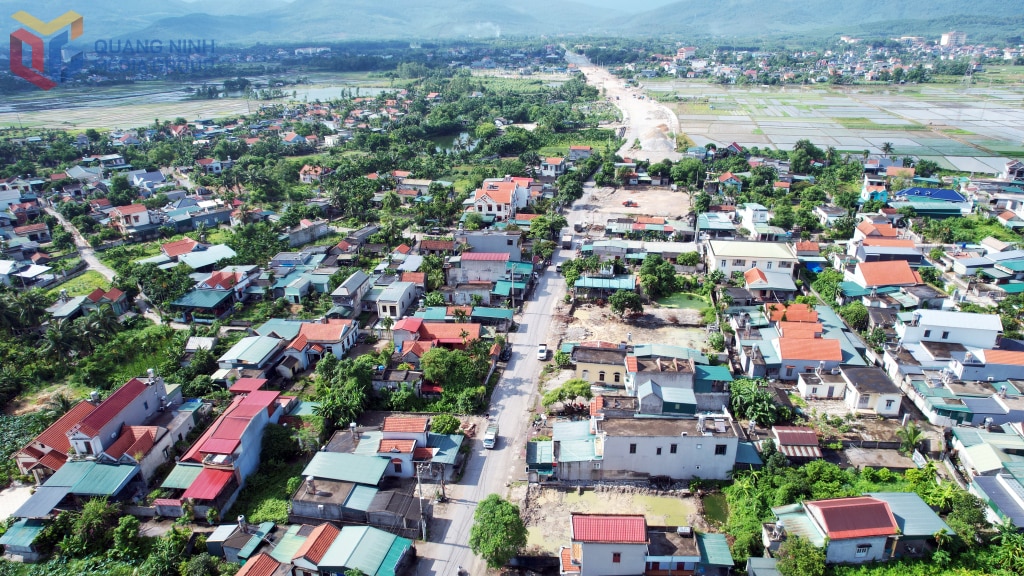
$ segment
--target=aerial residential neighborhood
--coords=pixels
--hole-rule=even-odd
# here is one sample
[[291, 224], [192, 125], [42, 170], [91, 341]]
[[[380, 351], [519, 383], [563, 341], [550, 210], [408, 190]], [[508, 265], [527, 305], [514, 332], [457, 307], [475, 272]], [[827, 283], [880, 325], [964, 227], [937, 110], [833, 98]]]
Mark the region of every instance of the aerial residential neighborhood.
[[[283, 575], [612, 575], [889, 576], [899, 574], [1024, 574], [1024, 168], [1020, 129], [1021, 38], [998, 41], [971, 28], [928, 36], [841, 36], [800, 49], [698, 41], [585, 37], [425, 43], [231, 47], [183, 61], [217, 68], [176, 73], [178, 55], [136, 74], [131, 55], [89, 52], [82, 74], [60, 53], [54, 90], [27, 93], [16, 57], [0, 88], [17, 96], [0, 116], [0, 441], [1, 574]], [[155, 91], [141, 110], [114, 101], [185, 80], [179, 99]]]

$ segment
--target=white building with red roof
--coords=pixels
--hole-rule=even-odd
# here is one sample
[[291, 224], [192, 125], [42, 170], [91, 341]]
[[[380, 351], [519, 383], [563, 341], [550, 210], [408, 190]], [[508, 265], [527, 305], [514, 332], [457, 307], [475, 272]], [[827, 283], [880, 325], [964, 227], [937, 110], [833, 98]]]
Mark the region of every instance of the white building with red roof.
[[126, 206], [121, 206], [113, 208], [109, 213], [111, 218], [111, 225], [117, 229], [122, 235], [130, 235], [135, 228], [147, 226], [151, 223], [149, 212], [145, 205], [139, 204], [131, 204]]
[[578, 567], [580, 576], [624, 576], [643, 573], [645, 569], [648, 544], [646, 518], [642, 515], [605, 515], [572, 513], [570, 523], [571, 531], [570, 566]]
[[500, 181], [498, 182], [486, 182], [483, 187], [476, 190], [470, 206], [471, 210], [485, 217], [489, 216], [500, 222], [510, 219], [515, 216], [517, 206], [516, 199], [517, 183], [510, 181]]
[[104, 399], [97, 407], [68, 430], [67, 436], [73, 450], [79, 455], [97, 455], [103, 453], [118, 438], [123, 426], [141, 426], [169, 405], [168, 394], [162, 378], [156, 377], [133, 378]]

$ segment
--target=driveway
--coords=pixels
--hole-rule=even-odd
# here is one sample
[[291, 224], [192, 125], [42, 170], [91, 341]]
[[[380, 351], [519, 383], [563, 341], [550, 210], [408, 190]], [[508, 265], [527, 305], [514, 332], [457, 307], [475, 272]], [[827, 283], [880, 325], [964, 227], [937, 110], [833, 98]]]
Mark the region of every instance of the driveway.
[[81, 234], [76, 227], [71, 224], [58, 212], [49, 206], [45, 206], [45, 211], [56, 218], [62, 227], [70, 231], [73, 237], [75, 245], [82, 259], [87, 263], [89, 268], [98, 272], [105, 277], [108, 281], [112, 281], [115, 276], [115, 272], [110, 268], [101, 262], [95, 255], [95, 251]]

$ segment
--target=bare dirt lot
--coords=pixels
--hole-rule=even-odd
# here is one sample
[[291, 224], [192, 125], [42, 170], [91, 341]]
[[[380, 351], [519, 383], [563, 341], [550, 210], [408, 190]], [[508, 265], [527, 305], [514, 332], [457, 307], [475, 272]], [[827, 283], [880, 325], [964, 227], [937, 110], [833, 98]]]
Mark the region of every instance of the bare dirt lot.
[[698, 513], [698, 503], [696, 498], [691, 496], [657, 495], [648, 494], [643, 490], [620, 489], [612, 487], [598, 491], [586, 490], [581, 495], [574, 491], [567, 492], [558, 489], [531, 487], [528, 491], [527, 500], [524, 510], [524, 517], [529, 533], [528, 550], [549, 553], [558, 553], [559, 547], [570, 543], [570, 512], [580, 512], [598, 514], [614, 513], [619, 514], [644, 514], [649, 525], [672, 526], [688, 525], [703, 526], [703, 520]]
[[[683, 191], [673, 191], [667, 187], [649, 186], [650, 187], [610, 188], [595, 188], [596, 192], [584, 196], [581, 208], [590, 215], [589, 221], [602, 226], [608, 218], [616, 217], [641, 215], [663, 217], [669, 219], [683, 219], [690, 213], [690, 195]], [[627, 207], [622, 204], [626, 201], [632, 201], [638, 205]]]
[[646, 307], [643, 315], [623, 320], [606, 305], [602, 307], [592, 304], [584, 304], [577, 308], [572, 317], [567, 316], [561, 305], [557, 311], [552, 329], [561, 341], [578, 342], [597, 340], [612, 342], [655, 343], [666, 343], [706, 351], [706, 331], [698, 327], [702, 315], [698, 310]]

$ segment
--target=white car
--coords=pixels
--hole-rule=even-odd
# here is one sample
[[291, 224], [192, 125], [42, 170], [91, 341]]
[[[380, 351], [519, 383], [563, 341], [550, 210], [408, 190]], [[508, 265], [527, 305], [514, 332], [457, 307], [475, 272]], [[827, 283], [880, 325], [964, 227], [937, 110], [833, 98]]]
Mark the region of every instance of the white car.
[[546, 360], [547, 358], [548, 350], [546, 344], [540, 344], [537, 352], [537, 356], [539, 360]]

